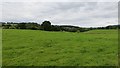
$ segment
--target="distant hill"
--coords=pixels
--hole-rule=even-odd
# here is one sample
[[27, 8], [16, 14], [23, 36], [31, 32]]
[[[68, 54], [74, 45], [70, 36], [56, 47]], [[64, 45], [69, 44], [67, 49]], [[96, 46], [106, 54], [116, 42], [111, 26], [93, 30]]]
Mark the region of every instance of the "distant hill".
[[110, 25], [105, 27], [107, 28], [105, 29], [118, 29], [116, 28], [120, 29], [120, 25]]

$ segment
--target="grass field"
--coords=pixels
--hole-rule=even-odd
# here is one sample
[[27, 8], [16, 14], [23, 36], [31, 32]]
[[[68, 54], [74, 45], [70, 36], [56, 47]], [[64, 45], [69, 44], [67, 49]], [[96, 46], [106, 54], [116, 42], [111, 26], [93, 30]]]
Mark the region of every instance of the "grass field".
[[2, 65], [2, 28], [0, 28], [0, 68]]
[[19, 30], [7, 29], [3, 29], [2, 34], [3, 52], [3, 59], [2, 57], [3, 66], [114, 66], [118, 65], [118, 55], [117, 57], [118, 51], [118, 31], [116, 30], [93, 30], [86, 32], [81, 33], [63, 32], [51, 32], [36, 30]]

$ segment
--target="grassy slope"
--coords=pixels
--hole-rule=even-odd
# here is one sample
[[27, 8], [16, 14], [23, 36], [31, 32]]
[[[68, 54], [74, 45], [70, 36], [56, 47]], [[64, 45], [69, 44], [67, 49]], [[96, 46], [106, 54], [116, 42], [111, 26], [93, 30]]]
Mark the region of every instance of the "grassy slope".
[[2, 29], [0, 27], [0, 68], [2, 65]]
[[37, 31], [31, 30], [3, 30], [3, 39], [2, 37], [3, 43], [3, 66], [11, 66], [9, 65], [16, 66], [32, 66], [30, 65], [39, 66], [50, 66], [48, 65], [54, 66], [52, 65], [59, 66], [78, 66], [76, 65], [83, 66], [112, 66], [117, 65], [118, 61], [117, 63], [118, 57], [117, 59], [118, 45], [118, 37], [117, 30], [95, 30], [83, 33], [78, 33], [60, 32], [50, 32], [35, 30]]

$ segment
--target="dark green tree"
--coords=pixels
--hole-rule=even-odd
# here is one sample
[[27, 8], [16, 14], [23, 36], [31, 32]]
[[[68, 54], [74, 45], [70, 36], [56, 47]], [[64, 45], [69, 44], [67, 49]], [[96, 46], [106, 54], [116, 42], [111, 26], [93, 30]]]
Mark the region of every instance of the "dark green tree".
[[41, 26], [43, 30], [47, 31], [51, 31], [51, 22], [49, 21], [46, 21], [42, 22]]
[[26, 23], [18, 23], [17, 28], [20, 29], [26, 29]]
[[40, 29], [40, 25], [36, 23], [32, 23], [28, 22], [30, 23], [26, 23], [26, 29], [29, 29], [36, 30]]
[[52, 25], [51, 28], [52, 31], [60, 31], [61, 30], [60, 26], [54, 25]]

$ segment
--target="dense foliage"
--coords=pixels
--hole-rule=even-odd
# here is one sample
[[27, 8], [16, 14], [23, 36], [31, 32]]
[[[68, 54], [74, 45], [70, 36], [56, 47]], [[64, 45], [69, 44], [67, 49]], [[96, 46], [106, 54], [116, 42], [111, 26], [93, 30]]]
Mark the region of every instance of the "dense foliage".
[[51, 25], [51, 22], [49, 21], [45, 21], [43, 22], [41, 23], [43, 24], [39, 24], [34, 22], [24, 22], [18, 23], [10, 22], [4, 23], [6, 22], [2, 22], [2, 25], [3, 29], [26, 29], [39, 30], [52, 31], [62, 31], [75, 32], [83, 32], [95, 29], [119, 29], [120, 27], [120, 25], [112, 25], [104, 27], [99, 27], [95, 28], [89, 27], [91, 28], [84, 28], [76, 26], [66, 25]]

